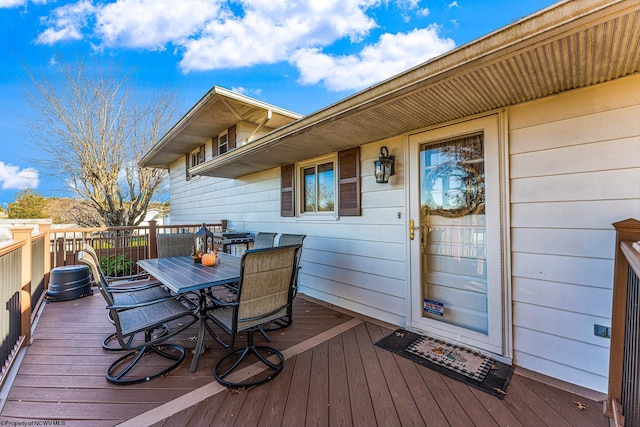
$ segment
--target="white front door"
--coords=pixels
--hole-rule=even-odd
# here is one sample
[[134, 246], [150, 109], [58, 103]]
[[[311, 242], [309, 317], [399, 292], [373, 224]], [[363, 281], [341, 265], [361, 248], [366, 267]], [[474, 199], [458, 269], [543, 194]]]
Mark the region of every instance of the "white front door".
[[503, 318], [503, 277], [500, 188], [500, 136], [498, 115], [493, 115], [409, 136], [410, 210], [411, 315], [410, 326], [450, 341], [484, 350], [499, 355], [504, 355]]

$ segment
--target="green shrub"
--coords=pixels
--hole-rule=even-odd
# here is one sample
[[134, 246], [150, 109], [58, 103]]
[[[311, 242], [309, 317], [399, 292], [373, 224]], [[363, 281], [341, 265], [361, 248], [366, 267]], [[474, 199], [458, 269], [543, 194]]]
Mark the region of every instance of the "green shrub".
[[127, 257], [126, 255], [119, 255], [115, 256], [103, 257], [100, 260], [101, 268], [105, 275], [109, 276], [118, 277], [129, 275], [134, 268], [135, 262]]

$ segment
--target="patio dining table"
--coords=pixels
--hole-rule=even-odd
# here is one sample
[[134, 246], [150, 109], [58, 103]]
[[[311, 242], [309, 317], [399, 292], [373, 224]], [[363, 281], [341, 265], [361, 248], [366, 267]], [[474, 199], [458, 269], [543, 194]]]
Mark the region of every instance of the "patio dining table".
[[213, 266], [205, 266], [194, 262], [190, 256], [169, 257], [140, 260], [136, 263], [144, 270], [163, 284], [170, 290], [178, 295], [196, 291], [200, 293], [198, 311], [200, 322], [196, 346], [190, 368], [191, 372], [195, 371], [199, 357], [204, 348], [204, 339], [206, 327], [206, 312], [207, 308], [206, 291], [210, 288], [234, 283], [239, 281], [240, 267], [241, 258], [225, 253], [218, 253], [221, 262]]

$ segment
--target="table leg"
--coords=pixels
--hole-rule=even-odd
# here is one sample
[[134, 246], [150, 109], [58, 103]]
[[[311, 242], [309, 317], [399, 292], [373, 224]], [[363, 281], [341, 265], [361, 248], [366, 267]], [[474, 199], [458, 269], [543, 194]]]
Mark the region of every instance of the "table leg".
[[190, 367], [190, 372], [194, 372], [196, 369], [200, 354], [204, 351], [204, 341], [206, 325], [206, 298], [204, 290], [201, 289], [199, 299], [199, 307], [198, 314], [200, 318], [200, 324], [197, 339], [197, 343], [195, 348], [194, 353]]

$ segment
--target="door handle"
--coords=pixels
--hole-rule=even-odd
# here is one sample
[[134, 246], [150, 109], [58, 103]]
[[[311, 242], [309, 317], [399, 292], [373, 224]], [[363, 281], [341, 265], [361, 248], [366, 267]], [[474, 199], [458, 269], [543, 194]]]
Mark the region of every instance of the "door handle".
[[414, 240], [415, 236], [415, 231], [416, 229], [420, 229], [420, 226], [415, 227], [415, 223], [413, 219], [411, 219], [409, 223], [409, 234], [410, 240]]

